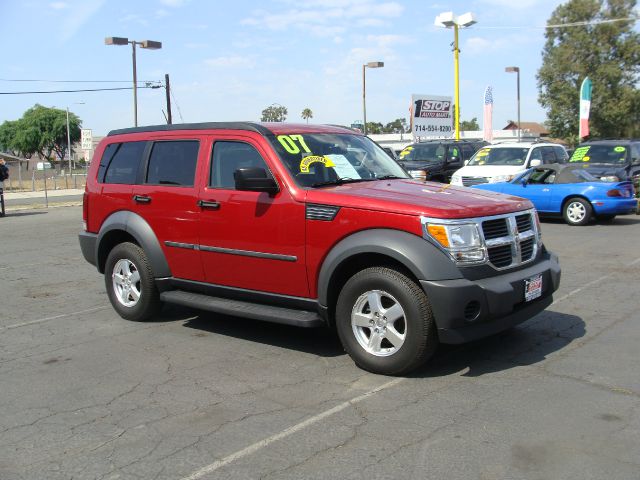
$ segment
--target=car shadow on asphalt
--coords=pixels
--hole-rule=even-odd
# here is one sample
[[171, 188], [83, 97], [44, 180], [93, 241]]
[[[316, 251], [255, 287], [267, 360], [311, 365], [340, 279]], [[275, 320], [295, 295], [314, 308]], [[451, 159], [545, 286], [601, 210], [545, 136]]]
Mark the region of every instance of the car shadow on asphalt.
[[334, 357], [346, 354], [337, 337], [329, 328], [303, 328], [226, 315], [197, 311], [194, 316], [186, 321], [183, 326], [214, 334], [227, 336], [252, 342], [265, 344], [325, 357]]
[[585, 335], [585, 323], [580, 317], [547, 310], [530, 320], [518, 326], [496, 335], [463, 345], [441, 345], [434, 357], [422, 367], [409, 375], [414, 378], [438, 377], [458, 374], [469, 377], [477, 377], [482, 375], [540, 363], [552, 355], [566, 349], [571, 343]]

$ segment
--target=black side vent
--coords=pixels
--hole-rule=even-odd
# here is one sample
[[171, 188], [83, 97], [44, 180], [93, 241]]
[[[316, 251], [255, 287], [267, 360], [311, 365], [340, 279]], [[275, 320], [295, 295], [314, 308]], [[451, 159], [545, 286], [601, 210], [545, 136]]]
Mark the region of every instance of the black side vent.
[[340, 207], [323, 205], [311, 204], [306, 204], [306, 219], [311, 220], [328, 221], [332, 221], [335, 217], [340, 209]]
[[482, 227], [485, 239], [488, 240], [496, 238], [504, 237], [509, 236], [509, 231], [507, 222], [507, 218], [497, 218], [499, 219], [489, 220], [482, 222]]

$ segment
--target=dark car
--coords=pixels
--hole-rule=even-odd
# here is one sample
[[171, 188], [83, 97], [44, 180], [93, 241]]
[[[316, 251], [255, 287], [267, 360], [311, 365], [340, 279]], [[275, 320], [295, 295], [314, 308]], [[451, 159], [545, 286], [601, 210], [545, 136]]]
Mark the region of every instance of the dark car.
[[488, 143], [481, 140], [457, 140], [447, 139], [445, 140], [435, 140], [411, 144], [401, 151], [399, 160], [402, 166], [410, 173], [412, 177], [424, 181], [428, 180], [449, 183], [453, 173], [462, 167], [465, 161], [471, 158], [477, 150]]
[[633, 182], [637, 197], [640, 193], [640, 139], [608, 139], [606, 140], [593, 140], [581, 143], [571, 156], [570, 163], [579, 163], [585, 166], [590, 173], [600, 180], [613, 182], [629, 180]]

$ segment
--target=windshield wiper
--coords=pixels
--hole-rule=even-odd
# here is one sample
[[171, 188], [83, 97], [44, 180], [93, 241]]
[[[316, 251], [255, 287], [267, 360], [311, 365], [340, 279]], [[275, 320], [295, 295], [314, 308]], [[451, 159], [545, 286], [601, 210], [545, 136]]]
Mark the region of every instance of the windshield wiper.
[[366, 179], [362, 178], [356, 179], [348, 177], [343, 177], [334, 180], [319, 182], [312, 184], [311, 187], [316, 187], [332, 185], [340, 185], [348, 183], [352, 183], [376, 180], [374, 179]]

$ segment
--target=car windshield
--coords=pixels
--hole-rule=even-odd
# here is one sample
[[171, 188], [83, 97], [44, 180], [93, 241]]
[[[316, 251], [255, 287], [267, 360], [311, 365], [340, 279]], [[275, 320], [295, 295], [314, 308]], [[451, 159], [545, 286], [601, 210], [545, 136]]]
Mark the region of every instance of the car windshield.
[[471, 166], [486, 165], [523, 165], [525, 162], [529, 148], [515, 147], [496, 148], [484, 147], [477, 151], [467, 164]]
[[403, 162], [408, 161], [417, 161], [429, 163], [440, 163], [444, 158], [445, 152], [445, 148], [443, 145], [435, 144], [428, 144], [422, 145], [418, 144], [416, 145], [411, 145], [405, 148], [400, 154], [399, 161]]
[[610, 145], [589, 145], [578, 147], [572, 155], [570, 162], [584, 162], [604, 164], [623, 164], [627, 162], [627, 147], [619, 145], [612, 144]]
[[295, 180], [300, 186], [312, 188], [347, 183], [397, 178], [410, 178], [400, 166], [376, 144], [368, 138], [360, 135], [306, 133], [302, 134], [288, 133], [290, 134], [273, 136], [270, 140], [272, 145]]

